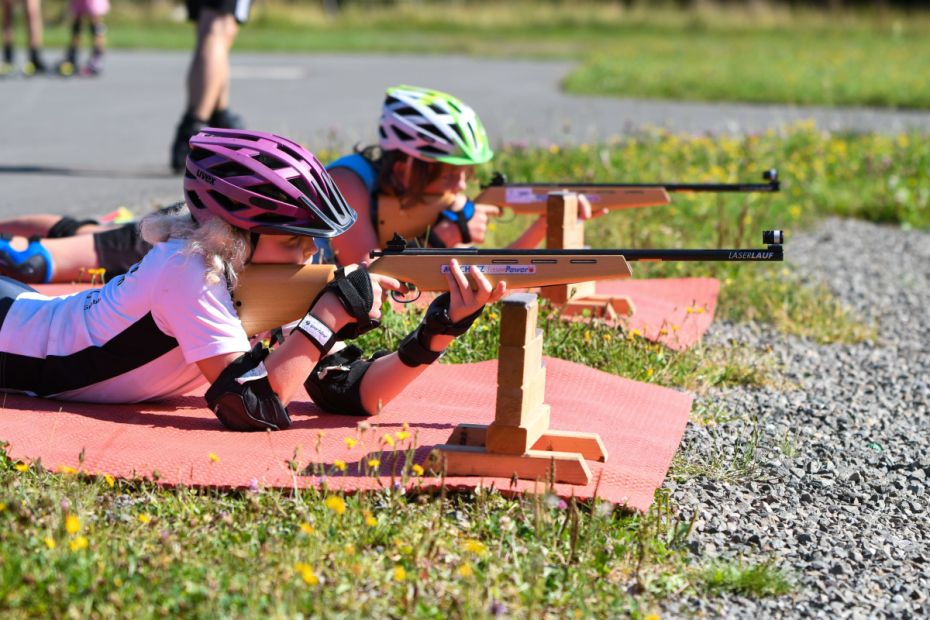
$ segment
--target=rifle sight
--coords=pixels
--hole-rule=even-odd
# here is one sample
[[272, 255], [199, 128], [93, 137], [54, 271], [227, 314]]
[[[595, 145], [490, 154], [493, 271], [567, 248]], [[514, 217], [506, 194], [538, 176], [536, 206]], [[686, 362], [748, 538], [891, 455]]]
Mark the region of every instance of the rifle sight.
[[768, 245], [780, 245], [784, 243], [784, 230], [764, 230], [763, 233], [763, 244]]

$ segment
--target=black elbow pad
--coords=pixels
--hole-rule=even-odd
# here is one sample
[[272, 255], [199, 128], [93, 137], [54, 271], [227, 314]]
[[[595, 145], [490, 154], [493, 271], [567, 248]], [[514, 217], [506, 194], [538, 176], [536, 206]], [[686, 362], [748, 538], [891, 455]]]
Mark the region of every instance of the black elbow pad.
[[206, 392], [205, 397], [209, 406], [225, 427], [235, 431], [281, 430], [289, 427], [291, 422], [286, 408], [271, 388], [263, 362], [268, 352], [260, 343], [251, 351], [242, 355], [228, 366]]
[[304, 386], [313, 402], [326, 411], [333, 413], [360, 416], [368, 416], [373, 414], [365, 410], [361, 402], [360, 387], [362, 379], [373, 361], [389, 353], [385, 351], [379, 351], [366, 361], [362, 359], [362, 350], [356, 346], [352, 345], [321, 359], [305, 381]]

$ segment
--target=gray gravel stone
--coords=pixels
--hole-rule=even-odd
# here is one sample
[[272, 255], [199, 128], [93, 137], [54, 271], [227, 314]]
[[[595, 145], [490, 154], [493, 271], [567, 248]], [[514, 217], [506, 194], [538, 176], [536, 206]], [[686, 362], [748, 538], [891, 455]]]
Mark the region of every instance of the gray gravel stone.
[[[740, 343], [763, 350], [770, 344], [787, 388], [717, 390], [697, 398], [699, 402], [720, 404], [733, 420], [708, 428], [689, 425], [682, 443], [682, 456], [687, 463], [723, 463], [718, 480], [702, 476], [676, 480], [671, 493], [685, 519], [696, 512], [703, 527], [694, 529], [690, 542], [696, 564], [722, 558], [774, 559], [794, 580], [795, 590], [787, 596], [757, 599], [733, 595], [712, 599], [698, 597], [666, 602], [668, 615], [719, 615], [736, 618], [779, 617], [930, 617], [930, 525], [926, 517], [927, 481], [930, 465], [930, 234], [836, 218], [788, 242], [785, 254], [807, 281], [824, 283], [859, 316], [878, 325], [878, 342], [849, 345], [818, 345], [805, 339], [783, 335], [764, 325], [715, 323], [708, 335], [709, 343]], [[753, 457], [746, 463], [747, 447]]]

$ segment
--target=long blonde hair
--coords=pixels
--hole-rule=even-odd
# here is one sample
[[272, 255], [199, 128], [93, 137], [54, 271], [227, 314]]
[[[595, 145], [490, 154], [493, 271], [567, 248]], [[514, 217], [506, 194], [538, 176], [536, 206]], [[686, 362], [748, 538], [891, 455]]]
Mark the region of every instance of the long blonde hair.
[[201, 255], [206, 265], [205, 279], [208, 284], [213, 285], [225, 279], [230, 290], [236, 287], [239, 272], [244, 266], [250, 255], [249, 233], [233, 227], [218, 217], [207, 216], [201, 224], [195, 221], [185, 203], [179, 203], [173, 207], [161, 210], [145, 217], [140, 224], [140, 231], [143, 239], [151, 245], [171, 239], [186, 239], [184, 253]]

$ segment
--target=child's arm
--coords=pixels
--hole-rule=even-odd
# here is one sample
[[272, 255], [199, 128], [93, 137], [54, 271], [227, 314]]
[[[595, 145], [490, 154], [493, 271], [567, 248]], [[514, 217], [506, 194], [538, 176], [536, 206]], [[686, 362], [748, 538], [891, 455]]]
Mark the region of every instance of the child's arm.
[[498, 301], [507, 290], [503, 281], [494, 288], [484, 275], [476, 270], [466, 276], [458, 267], [457, 261], [452, 260], [450, 273], [445, 274], [449, 282], [450, 293], [439, 296], [431, 305], [419, 327], [403, 341], [397, 351], [371, 360], [362, 360], [358, 348], [351, 348], [324, 359], [309, 377], [305, 386], [317, 404], [332, 411], [360, 415], [374, 415], [398, 395], [435, 360], [456, 336], [466, 332], [486, 304]]

